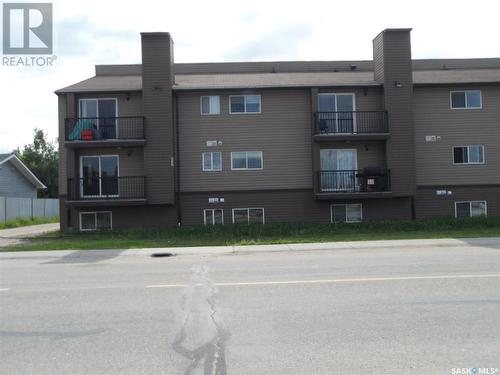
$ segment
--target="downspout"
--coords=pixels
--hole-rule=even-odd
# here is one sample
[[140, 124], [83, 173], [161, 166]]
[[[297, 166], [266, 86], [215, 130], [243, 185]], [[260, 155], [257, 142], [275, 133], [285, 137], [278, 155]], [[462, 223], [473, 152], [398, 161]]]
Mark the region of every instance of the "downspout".
[[179, 114], [178, 116], [179, 111], [178, 100], [176, 93], [174, 91], [173, 96], [175, 104], [175, 116], [174, 120], [175, 124], [175, 159], [176, 157], [175, 166], [176, 170], [175, 171], [176, 180], [175, 195], [175, 202], [177, 209], [177, 215], [178, 227], [182, 226], [182, 214], [180, 196], [180, 168], [179, 163], [180, 165], [179, 150]]

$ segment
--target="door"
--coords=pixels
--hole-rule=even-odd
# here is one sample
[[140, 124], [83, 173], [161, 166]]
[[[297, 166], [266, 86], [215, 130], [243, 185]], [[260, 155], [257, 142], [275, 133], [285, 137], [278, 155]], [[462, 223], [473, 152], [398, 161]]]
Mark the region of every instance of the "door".
[[320, 149], [320, 175], [321, 191], [355, 191], [357, 184], [356, 180], [357, 158], [357, 154], [356, 149]]
[[328, 94], [319, 94], [318, 105], [319, 103], [319, 127], [320, 133], [356, 133], [355, 108], [355, 99], [354, 94]]
[[81, 156], [81, 168], [80, 191], [81, 197], [86, 198], [116, 197], [119, 195], [118, 182], [118, 156]]
[[117, 103], [116, 99], [80, 99], [80, 118], [87, 118], [95, 124], [96, 129], [99, 129], [99, 134], [95, 139], [115, 139], [117, 134]]

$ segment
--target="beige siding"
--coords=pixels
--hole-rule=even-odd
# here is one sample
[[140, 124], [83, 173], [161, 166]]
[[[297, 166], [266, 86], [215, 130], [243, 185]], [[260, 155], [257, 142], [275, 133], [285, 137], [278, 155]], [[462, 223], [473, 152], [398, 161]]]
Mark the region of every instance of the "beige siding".
[[113, 93], [105, 94], [107, 93], [93, 94], [80, 94], [76, 96], [75, 108], [77, 108], [77, 112], [79, 111], [79, 107], [78, 103], [79, 99], [92, 98], [116, 98], [117, 100], [118, 111], [117, 116], [142, 116], [142, 94], [138, 92], [134, 92], [130, 93]]
[[[383, 110], [383, 89], [379, 87], [368, 87], [366, 88], [338, 88], [320, 89], [318, 93], [353, 93], [355, 96], [355, 111], [379, 111]], [[317, 108], [313, 108], [314, 112], [318, 110]]]
[[[413, 93], [411, 55], [410, 34], [409, 30], [393, 30], [389, 29], [381, 33], [374, 41], [375, 60], [374, 64], [377, 68], [377, 80], [384, 80], [384, 104], [389, 116], [389, 122], [390, 138], [387, 142], [387, 163], [391, 171], [391, 187], [394, 194], [399, 195], [413, 195], [415, 191], [415, 164], [414, 141], [414, 128], [412, 110]], [[402, 86], [396, 88], [396, 82]]]
[[121, 177], [130, 176], [144, 176], [144, 163], [143, 148], [122, 148], [118, 149], [108, 148], [99, 148], [97, 149], [83, 149], [79, 152], [79, 156], [113, 155], [117, 155], [119, 158], [119, 174]]
[[[475, 184], [479, 185], [500, 184], [500, 85], [479, 87], [481, 86], [459, 87], [455, 86], [441, 87], [415, 87], [414, 104], [414, 118], [416, 133], [415, 141], [416, 145], [417, 185]], [[457, 110], [450, 110], [450, 90], [481, 89], [483, 109]], [[452, 146], [485, 145], [485, 165], [453, 165]], [[442, 137], [438, 142], [425, 142], [425, 135], [434, 135]]]
[[[266, 90], [254, 92], [261, 95], [262, 114], [237, 114], [229, 115], [229, 95], [243, 92], [195, 92], [178, 94], [179, 110], [180, 191], [196, 191], [301, 188], [312, 188], [311, 113], [310, 94], [309, 90]], [[231, 151], [263, 151], [264, 169], [257, 171], [231, 171]], [[202, 151], [223, 151], [223, 172], [202, 172]], [[220, 95], [221, 115], [200, 116], [200, 95]], [[205, 147], [208, 140], [223, 141], [222, 147]]]
[[357, 168], [362, 169], [366, 167], [386, 167], [385, 144], [384, 140], [379, 142], [323, 142], [320, 144], [321, 149], [355, 149], [357, 154]]
[[172, 87], [174, 83], [173, 64], [173, 42], [168, 33], [142, 33], [142, 53], [143, 113], [146, 118], [146, 132], [147, 142], [144, 148], [144, 167], [148, 179], [147, 190], [148, 201], [153, 204], [173, 204], [175, 200], [174, 192], [175, 186], [175, 172], [173, 162], [175, 153], [174, 146], [174, 124]]

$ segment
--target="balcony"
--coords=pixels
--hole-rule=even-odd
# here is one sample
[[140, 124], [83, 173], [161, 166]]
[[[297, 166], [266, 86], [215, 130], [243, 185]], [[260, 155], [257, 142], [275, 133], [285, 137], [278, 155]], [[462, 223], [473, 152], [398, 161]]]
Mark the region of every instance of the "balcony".
[[145, 144], [144, 123], [144, 117], [138, 116], [133, 117], [106, 117], [84, 118], [65, 118], [65, 145], [72, 148], [93, 147], [103, 147], [140, 146]]
[[79, 178], [72, 178], [68, 179], [67, 190], [67, 204], [83, 206], [88, 205], [117, 205], [124, 204], [129, 205], [146, 203], [146, 176], [127, 176], [125, 177], [101, 177]]
[[391, 194], [390, 179], [390, 172], [387, 168], [371, 167], [360, 170], [335, 170], [321, 171], [317, 172], [318, 183], [318, 187], [316, 195], [317, 199], [339, 199], [362, 198], [370, 198], [385, 197]]
[[389, 138], [388, 117], [387, 111], [346, 111], [342, 112], [315, 112], [315, 120], [314, 139], [318, 141], [347, 140], [383, 140]]

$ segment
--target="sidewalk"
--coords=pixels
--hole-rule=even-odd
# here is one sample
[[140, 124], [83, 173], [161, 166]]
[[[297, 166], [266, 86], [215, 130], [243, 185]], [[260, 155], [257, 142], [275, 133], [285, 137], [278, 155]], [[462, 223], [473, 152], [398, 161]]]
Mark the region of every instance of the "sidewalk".
[[5, 229], [0, 229], [0, 248], [4, 246], [8, 246], [17, 244], [21, 244], [23, 242], [21, 238], [31, 237], [49, 232], [54, 231], [59, 229], [59, 223], [49, 223], [47, 224], [43, 224], [27, 226]]
[[494, 247], [500, 249], [500, 237], [486, 237], [482, 238], [444, 239], [387, 240], [373, 241], [356, 241], [312, 243], [236, 246], [185, 247], [158, 248], [124, 249], [82, 250], [25, 251], [7, 252], [0, 252], [0, 259], [17, 258], [46, 258], [73, 257], [77, 258], [84, 257], [107, 257], [112, 258], [120, 256], [149, 256], [160, 253], [169, 253], [173, 255], [220, 255], [242, 253], [288, 252], [300, 251], [329, 250], [364, 249], [380, 249], [413, 247], [411, 248], [473, 246]]

